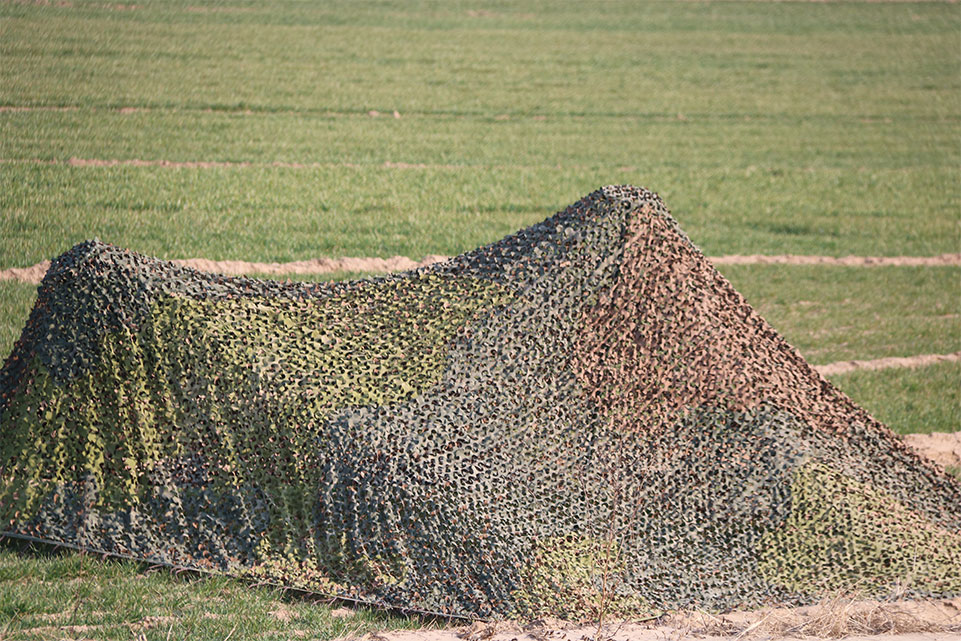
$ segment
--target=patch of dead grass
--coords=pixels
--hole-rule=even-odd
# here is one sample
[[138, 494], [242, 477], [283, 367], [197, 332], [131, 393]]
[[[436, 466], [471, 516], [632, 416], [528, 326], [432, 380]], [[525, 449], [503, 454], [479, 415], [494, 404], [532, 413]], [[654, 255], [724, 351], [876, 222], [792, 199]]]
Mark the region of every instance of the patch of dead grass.
[[849, 636], [889, 635], [932, 632], [943, 633], [961, 632], [961, 598], [950, 600], [918, 600], [885, 602], [840, 595], [823, 598], [816, 605], [794, 608], [768, 608], [752, 611], [716, 615], [700, 612], [669, 615], [663, 622], [687, 634], [735, 637], [739, 639], [766, 638], [806, 638], [839, 639]]

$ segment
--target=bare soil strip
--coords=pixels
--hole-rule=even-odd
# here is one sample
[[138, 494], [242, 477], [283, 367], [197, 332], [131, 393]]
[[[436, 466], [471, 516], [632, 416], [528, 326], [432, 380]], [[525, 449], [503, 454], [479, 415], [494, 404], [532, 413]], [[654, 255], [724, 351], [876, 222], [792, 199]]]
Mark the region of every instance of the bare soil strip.
[[891, 357], [869, 360], [856, 360], [842, 361], [821, 365], [815, 365], [814, 368], [823, 376], [831, 376], [861, 370], [876, 370], [892, 368], [916, 368], [943, 362], [954, 362], [961, 361], [961, 351], [945, 354], [928, 354], [903, 357]]
[[[203, 271], [231, 276], [254, 274], [262, 276], [306, 275], [339, 273], [381, 273], [411, 270], [447, 260], [447, 256], [427, 255], [418, 262], [402, 255], [388, 258], [365, 257], [320, 258], [284, 263], [269, 263], [225, 260], [219, 261], [200, 258], [172, 260], [176, 264]], [[845, 257], [838, 259], [814, 256], [721, 256], [710, 259], [717, 264], [767, 264], [772, 263], [862, 266], [897, 265], [961, 265], [961, 254], [944, 254], [936, 257]], [[916, 368], [943, 362], [961, 362], [961, 351], [945, 354], [926, 354], [902, 357], [888, 357], [870, 360], [849, 360], [813, 366], [823, 376], [832, 376], [860, 370], [876, 370], [892, 368]], [[29, 267], [0, 269], [0, 281], [11, 280], [38, 285], [50, 266], [50, 261], [44, 261]], [[791, 258], [804, 260], [793, 262]]]
[[811, 606], [792, 608], [768, 608], [717, 615], [700, 612], [687, 612], [665, 615], [648, 622], [605, 622], [577, 625], [555, 620], [543, 620], [524, 625], [509, 621], [489, 623], [479, 622], [460, 628], [405, 630], [382, 632], [362, 637], [365, 641], [543, 641], [581, 641], [585, 639], [603, 639], [611, 641], [659, 641], [695, 638], [704, 641], [731, 641], [735, 639], [778, 639], [782, 641], [817, 638], [844, 638], [849, 640], [922, 641], [947, 640], [961, 630], [961, 599], [934, 601], [925, 600], [884, 602], [835, 597]]
[[[209, 168], [250, 167], [253, 163], [245, 162], [215, 161], [181, 161], [129, 159], [125, 160], [111, 159], [84, 159], [73, 157], [64, 163], [51, 162], [51, 164], [64, 164], [76, 167], [109, 167], [118, 166], [151, 167], [192, 168]], [[301, 168], [309, 167], [310, 165], [295, 163], [277, 163], [270, 166]]]
[[[851, 641], [933, 641], [959, 638], [954, 635], [961, 630], [961, 599], [939, 600], [905, 600], [884, 602], [846, 597], [832, 597], [811, 606], [791, 608], [765, 608], [717, 615], [694, 611], [665, 614], [649, 621], [631, 622], [605, 620], [595, 623], [576, 624], [554, 619], [544, 619], [525, 624], [513, 621], [477, 622], [466, 626], [387, 631], [341, 638], [369, 641], [577, 641], [602, 639], [606, 641], [660, 641], [695, 638], [705, 641], [718, 641], [776, 639], [782, 641], [817, 638], [845, 638]], [[126, 627], [135, 632], [167, 627], [176, 623], [178, 618], [167, 616], [148, 616], [139, 621], [114, 624], [76, 625], [55, 624], [24, 628], [24, 632], [49, 636], [68, 634], [103, 633], [107, 629]], [[282, 605], [268, 614], [285, 623], [292, 619], [292, 611]], [[332, 611], [332, 618], [352, 617], [356, 610], [342, 607]], [[46, 615], [35, 617], [40, 620], [62, 618], [59, 613], [53, 617]], [[208, 613], [204, 618], [219, 618]]]
[[[509, 121], [582, 121], [593, 119], [663, 122], [687, 121], [691, 122], [728, 121], [734, 118], [746, 121], [783, 121], [783, 116], [766, 113], [746, 113], [736, 116], [703, 112], [688, 113], [670, 112], [606, 112], [573, 114], [507, 113], [492, 114], [488, 112], [426, 109], [401, 112], [397, 110], [375, 110], [329, 109], [288, 105], [269, 105], [243, 106], [182, 104], [178, 105], [75, 105], [58, 106], [34, 105], [8, 105], [4, 111], [21, 111], [26, 112], [56, 110], [101, 113], [117, 112], [126, 114], [146, 112], [169, 113], [195, 112], [237, 115], [310, 115], [333, 119], [365, 117], [402, 119], [408, 117], [450, 120]], [[853, 122], [892, 124], [897, 117], [885, 116], [842, 115], [826, 117], [848, 119]], [[252, 8], [185, 8], [186, 13], [237, 13], [258, 11]], [[122, 11], [142, 9], [141, 5], [114, 5], [100, 4], [98, 8]], [[941, 122], [953, 120], [943, 117], [908, 116], [913, 121], [919, 120]], [[835, 1], [840, 2], [849, 0], [801, 0], [810, 2]], [[936, 2], [939, 0], [904, 0], [908, 2]], [[57, 6], [70, 6], [59, 0]], [[786, 2], [795, 0], [763, 0], [768, 1]], [[0, 0], [0, 4], [9, 4], [9, 0]], [[955, 4], [958, 0], [941, 0]], [[92, 9], [96, 5], [83, 5]], [[704, 0], [687, 0], [695, 3]], [[882, 0], [896, 2], [902, 0]]]
[[50, 261], [43, 261], [32, 266], [21, 268], [11, 268], [0, 270], [0, 281], [10, 280], [32, 284], [39, 284], [46, 273], [50, 265]]
[[[428, 255], [418, 262], [402, 255], [388, 258], [364, 257], [322, 258], [282, 263], [268, 263], [230, 260], [220, 261], [197, 258], [172, 260], [177, 264], [204, 271], [233, 276], [249, 274], [280, 276], [291, 274], [312, 275], [327, 274], [339, 272], [380, 273], [408, 270], [447, 260], [448, 256]], [[777, 264], [874, 267], [881, 266], [961, 266], [961, 253], [925, 257], [913, 256], [874, 257], [870, 256], [847, 256], [843, 257], [784, 255], [717, 256], [710, 259], [714, 264]], [[31, 266], [0, 269], [0, 281], [11, 280], [38, 285], [51, 264], [48, 260]], [[886, 367], [883, 363], [874, 365], [857, 365], [863, 361], [850, 361], [845, 363], [825, 365], [822, 374], [829, 375], [866, 367], [874, 369]], [[840, 369], [829, 369], [836, 366]]]
[[946, 253], [935, 256], [848, 256], [839, 257], [806, 255], [731, 255], [714, 257], [710, 259], [714, 264], [723, 265], [758, 264], [820, 265], [843, 266], [940, 266], [961, 265], [961, 253]]
[[[283, 263], [270, 263], [226, 260], [219, 261], [200, 258], [186, 259], [176, 259], [170, 262], [202, 271], [232, 276], [251, 274], [278, 276], [293, 274], [309, 275], [326, 274], [341, 272], [366, 273], [382, 273], [409, 270], [446, 260], [447, 256], [428, 255], [418, 262], [403, 256], [394, 256], [389, 258], [363, 257], [321, 258]], [[33, 284], [39, 284], [50, 265], [50, 261], [44, 261], [28, 267], [0, 269], [0, 281], [11, 280]]]
[[940, 432], [935, 432], [928, 434], [910, 434], [903, 436], [906, 442], [928, 458], [933, 460], [946, 468], [961, 468], [961, 432], [948, 433]]
[[363, 257], [321, 258], [283, 263], [269, 263], [238, 261], [216, 261], [198, 258], [171, 261], [177, 264], [202, 271], [234, 276], [249, 274], [280, 276], [287, 274], [327, 274], [341, 272], [370, 273], [382, 273], [409, 270], [448, 260], [446, 256], [428, 255], [418, 262], [403, 256], [395, 256], [388, 258]]
[[[54, 6], [64, 8], [71, 8], [75, 7], [74, 3], [69, 0], [6, 0], [4, 4], [34, 5], [43, 6]], [[81, 7], [88, 9], [103, 9], [119, 11], [129, 11], [143, 8], [142, 5], [113, 3], [99, 3], [95, 4], [85, 4]]]

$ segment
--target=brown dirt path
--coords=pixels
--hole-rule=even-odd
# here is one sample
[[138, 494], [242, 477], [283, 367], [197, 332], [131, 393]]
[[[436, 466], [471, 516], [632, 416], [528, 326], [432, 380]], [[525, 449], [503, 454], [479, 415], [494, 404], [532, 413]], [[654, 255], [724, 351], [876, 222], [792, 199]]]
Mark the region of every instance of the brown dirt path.
[[[219, 261], [200, 258], [176, 259], [171, 262], [199, 270], [220, 273], [227, 275], [259, 274], [272, 275], [299, 274], [324, 274], [342, 272], [380, 273], [407, 270], [447, 260], [447, 256], [429, 255], [418, 261], [402, 256], [395, 256], [387, 258], [367, 257], [319, 258], [283, 263], [272, 262]], [[871, 267], [880, 266], [961, 266], [961, 253], [948, 253], [935, 256], [891, 256], [883, 257], [861, 256], [832, 257], [826, 256], [778, 255], [763, 256], [759, 255], [744, 256], [740, 255], [718, 256], [709, 258], [715, 264], [763, 264], [830, 265]], [[50, 261], [43, 261], [32, 266], [0, 269], [0, 281], [7, 280], [38, 284], [49, 267]]]
[[876, 370], [892, 368], [910, 368], [921, 367], [942, 362], [954, 362], [961, 361], [961, 351], [945, 354], [927, 354], [904, 357], [889, 357], [870, 360], [850, 360], [812, 366], [823, 376], [831, 376], [861, 370]]
[[904, 440], [922, 454], [938, 463], [944, 467], [961, 468], [961, 432], [948, 433], [937, 432], [928, 434], [909, 434], [904, 436]]
[[29, 267], [17, 268], [9, 268], [0, 270], [0, 281], [11, 280], [31, 284], [39, 284], [49, 268], [51, 261], [42, 261]]
[[[427, 255], [420, 262], [400, 255], [387, 258], [366, 257], [319, 258], [285, 263], [237, 261], [228, 260], [220, 261], [198, 258], [172, 260], [177, 264], [202, 271], [234, 276], [249, 274], [280, 276], [291, 274], [327, 274], [340, 272], [355, 273], [383, 273], [414, 269], [447, 260], [447, 256]], [[792, 264], [835, 264], [869, 266], [904, 264], [917, 265], [961, 265], [961, 254], [945, 254], [935, 257], [846, 257], [837, 259], [815, 256], [721, 256], [710, 259], [717, 264], [748, 264], [752, 258], [763, 264], [777, 262]], [[961, 361], [961, 351], [947, 354], [927, 354], [902, 357], [890, 357], [871, 360], [851, 360], [813, 366], [823, 376], [831, 376], [864, 369], [871, 370], [920, 367], [937, 363]], [[0, 281], [10, 280], [32, 284], [39, 284], [50, 265], [50, 261], [44, 261], [28, 267], [0, 269]], [[787, 259], [817, 259], [818, 261], [792, 263]]]
[[[292, 169], [310, 169], [336, 167], [358, 168], [376, 166], [391, 169], [470, 169], [472, 165], [410, 163], [386, 161], [378, 165], [373, 163], [329, 162], [314, 162], [310, 163], [275, 161], [271, 162], [225, 161], [175, 161], [163, 159], [146, 160], [142, 159], [97, 159], [72, 157], [65, 161], [36, 159], [25, 159], [0, 158], [0, 164], [61, 165], [75, 167], [113, 167], [120, 166], [201, 169], [224, 168], [272, 167]], [[67, 107], [34, 108], [0, 107], [0, 112], [45, 110], [52, 111], [70, 111], [75, 109]], [[149, 108], [124, 107], [112, 111], [127, 114], [149, 111]], [[523, 166], [517, 165], [488, 165], [484, 167], [517, 168]]]
[[427, 255], [419, 262], [403, 256], [393, 256], [388, 258], [364, 257], [320, 258], [284, 263], [269, 263], [238, 261], [215, 261], [198, 258], [172, 261], [178, 264], [200, 270], [234, 276], [253, 273], [267, 275], [281, 276], [287, 274], [326, 274], [338, 272], [381, 273], [410, 270], [446, 260], [445, 256]]
[[799, 255], [732, 255], [712, 257], [710, 260], [716, 265], [760, 264], [819, 265], [846, 266], [933, 266], [961, 265], [961, 253], [946, 253], [935, 256], [850, 256], [837, 257], [825, 256]]
[[[285, 263], [224, 260], [220, 261], [201, 258], [177, 259], [170, 262], [202, 271], [224, 274], [230, 276], [253, 274], [280, 276], [291, 274], [312, 275], [327, 274], [339, 272], [374, 273], [383, 273], [408, 270], [447, 260], [447, 256], [429, 255], [418, 261], [402, 256], [393, 256], [388, 258], [366, 257], [320, 258]], [[44, 261], [28, 267], [0, 269], [0, 281], [11, 280], [33, 284], [39, 284], [50, 265], [50, 261]]]

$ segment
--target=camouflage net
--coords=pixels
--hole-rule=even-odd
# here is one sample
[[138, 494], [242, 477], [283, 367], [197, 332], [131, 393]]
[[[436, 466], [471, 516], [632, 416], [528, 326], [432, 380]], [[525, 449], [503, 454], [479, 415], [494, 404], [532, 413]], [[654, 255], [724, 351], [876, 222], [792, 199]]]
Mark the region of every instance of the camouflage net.
[[204, 274], [93, 241], [78, 245], [52, 263], [24, 332], [0, 374], [0, 526], [9, 533], [172, 565], [216, 571], [391, 606], [469, 616], [594, 616], [600, 611], [629, 615], [685, 606], [712, 609], [814, 601], [830, 590], [945, 597], [961, 593], [961, 486], [827, 383], [758, 315], [687, 239], [654, 193], [631, 187], [605, 187], [540, 224], [442, 264], [376, 279], [345, 283], [281, 283]]

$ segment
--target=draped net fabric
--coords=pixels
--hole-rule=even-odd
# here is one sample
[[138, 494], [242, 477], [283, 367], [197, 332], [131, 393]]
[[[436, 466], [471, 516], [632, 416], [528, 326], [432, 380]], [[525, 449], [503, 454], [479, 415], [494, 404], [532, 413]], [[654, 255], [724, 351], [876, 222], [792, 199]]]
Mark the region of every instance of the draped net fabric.
[[599, 609], [631, 616], [681, 606], [714, 609], [812, 601], [839, 589], [880, 596], [899, 590], [923, 597], [961, 594], [961, 484], [911, 449], [814, 371], [744, 300], [685, 236], [657, 196], [643, 188], [612, 186], [598, 190], [543, 222], [454, 259], [414, 271], [345, 283], [280, 283], [202, 273], [91, 240], [54, 260], [25, 329], [0, 373], [0, 527], [7, 533], [183, 567], [226, 573], [389, 606], [466, 616], [590, 616]]

